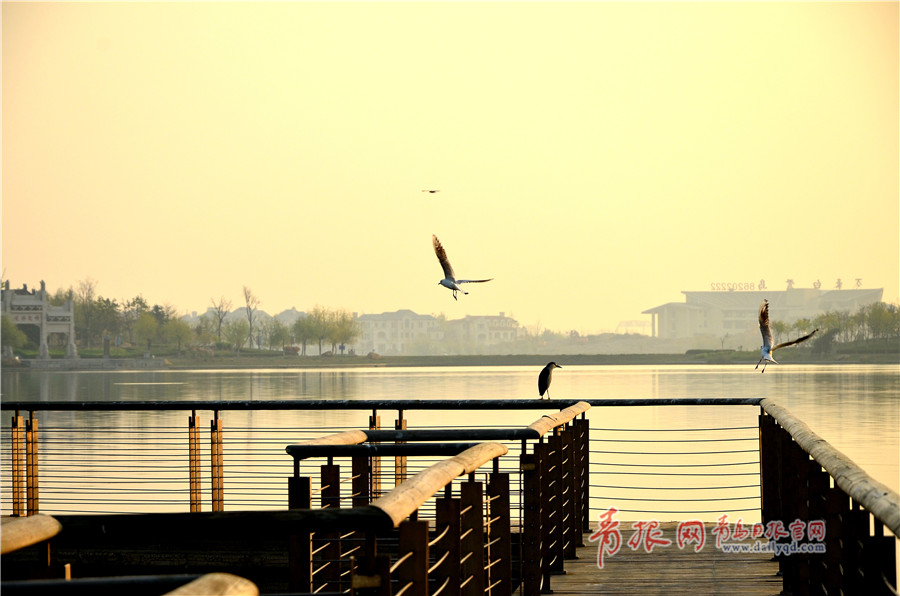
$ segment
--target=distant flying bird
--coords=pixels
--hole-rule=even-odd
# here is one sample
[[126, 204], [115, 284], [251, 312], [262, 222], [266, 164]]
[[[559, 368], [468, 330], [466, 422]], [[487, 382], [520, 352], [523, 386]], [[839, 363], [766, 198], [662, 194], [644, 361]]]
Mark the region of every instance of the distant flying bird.
[[552, 372], [554, 368], [563, 368], [554, 362], [549, 362], [542, 370], [539, 375], [538, 382], [539, 395], [543, 400], [543, 396], [546, 392], [548, 401], [550, 399], [549, 388], [552, 378]]
[[422, 192], [427, 192], [433, 194], [439, 192], [439, 189], [423, 189]]
[[761, 357], [755, 368], [758, 368], [760, 363], [764, 363], [762, 371], [764, 373], [766, 366], [769, 362], [777, 364], [772, 355], [777, 350], [781, 348], [801, 343], [811, 338], [819, 330], [817, 329], [807, 335], [794, 340], [778, 344], [773, 347], [773, 339], [769, 324], [769, 318], [768, 301], [764, 299], [759, 310], [759, 326], [762, 337], [763, 343], [761, 347]]
[[436, 235], [433, 235], [433, 244], [434, 250], [443, 270], [444, 277], [439, 284], [453, 291], [453, 297], [456, 301], [458, 291], [467, 294], [469, 293], [461, 289], [458, 284], [469, 283], [480, 283], [490, 281], [494, 278], [475, 280], [456, 279], [451, 265], [441, 244]]

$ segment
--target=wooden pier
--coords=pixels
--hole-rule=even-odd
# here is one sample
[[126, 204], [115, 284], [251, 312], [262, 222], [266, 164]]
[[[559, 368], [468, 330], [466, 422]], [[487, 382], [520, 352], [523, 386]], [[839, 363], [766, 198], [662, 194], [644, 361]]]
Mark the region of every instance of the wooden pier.
[[[552, 576], [551, 585], [554, 595], [662, 595], [678, 594], [709, 595], [717, 594], [776, 595], [782, 592], [782, 579], [778, 576], [779, 564], [769, 553], [739, 554], [725, 553], [709, 544], [698, 553], [691, 549], [679, 549], [674, 545], [664, 548], [655, 547], [649, 553], [644, 549], [632, 550], [626, 546], [613, 556], [605, 557], [603, 570], [597, 566], [598, 546], [589, 542], [589, 534], [584, 534], [584, 546], [577, 549], [575, 559], [565, 561], [566, 574]], [[675, 534], [677, 524], [672, 522], [661, 523], [661, 530], [670, 537]], [[708, 524], [706, 529], [709, 536], [714, 524]]]
[[[57, 515], [49, 533], [36, 532], [16, 550], [3, 544], [3, 594], [75, 593], [85, 581], [95, 595], [120, 592], [125, 574], [157, 586], [207, 574], [236, 574], [264, 594], [348, 593], [373, 596], [595, 594], [802, 594], [835, 593], [896, 594], [895, 536], [900, 535], [900, 498], [822, 440], [788, 412], [769, 400], [702, 400], [598, 400], [558, 403], [527, 427], [443, 429], [409, 429], [403, 411], [468, 406], [475, 409], [547, 407], [522, 400], [446, 404], [434, 401], [392, 403], [401, 414], [393, 430], [379, 430], [375, 404], [355, 402], [345, 406], [373, 410], [369, 428], [337, 433], [283, 446], [282, 457], [293, 459], [293, 474], [287, 478], [287, 500], [278, 511], [227, 510], [223, 487], [226, 431], [217, 406], [211, 431], [212, 512], [200, 512], [198, 432], [190, 432], [184, 453], [190, 479], [184, 512], [99, 515]], [[731, 545], [822, 546], [823, 550], [774, 555], [761, 549], [736, 554], [714, 544], [722, 523], [652, 521], [666, 516], [651, 514], [640, 523], [655, 524], [635, 542], [635, 527], [622, 515], [615, 526], [590, 506], [591, 425], [586, 412], [594, 405], [752, 405], [759, 406], [759, 487], [761, 521], [748, 539], [745, 528], [724, 540]], [[17, 410], [12, 423], [13, 514], [26, 519], [40, 517], [37, 418], [31, 407], [27, 425]], [[703, 535], [695, 549], [688, 540], [675, 544], [684, 523]], [[148, 404], [99, 404], [96, 409], [142, 409]], [[179, 405], [192, 411], [189, 428], [197, 430], [196, 403]], [[392, 490], [380, 486], [384, 476], [397, 477]], [[437, 463], [408, 465], [423, 457], [441, 458]], [[91, 409], [91, 404], [71, 404], [60, 409]], [[265, 403], [261, 409], [278, 409], [285, 404]], [[231, 406], [249, 409], [260, 403]]]

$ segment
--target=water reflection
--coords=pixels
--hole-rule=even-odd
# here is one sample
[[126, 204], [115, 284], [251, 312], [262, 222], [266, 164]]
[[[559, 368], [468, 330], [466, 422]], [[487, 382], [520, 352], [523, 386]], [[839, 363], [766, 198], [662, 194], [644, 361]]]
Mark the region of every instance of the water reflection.
[[5, 401], [130, 401], [229, 400], [355, 399], [361, 396], [359, 385], [361, 377], [348, 370], [278, 371], [251, 370], [247, 371], [150, 371], [116, 372], [6, 371], [2, 376], [2, 396]]
[[[816, 432], [882, 482], [897, 490], [900, 453], [900, 374], [894, 365], [837, 365], [821, 366], [785, 365], [770, 368], [763, 375], [749, 366], [568, 366], [554, 376], [554, 399], [722, 397], [769, 397], [788, 409]], [[3, 370], [1, 390], [3, 401], [57, 401], [215, 400], [394, 399], [478, 399], [537, 398], [537, 366], [496, 367], [363, 368], [314, 370], [269, 370], [86, 372]], [[596, 408], [589, 412], [593, 427], [666, 429], [674, 426], [703, 428], [756, 425], [757, 408], [660, 406], [639, 408]], [[352, 410], [305, 412], [225, 412], [226, 427], [258, 436], [267, 429], [282, 429], [287, 435], [300, 436], [310, 430], [365, 427], [369, 412]], [[93, 439], [102, 427], [140, 428], [149, 424], [184, 429], [185, 413], [173, 412], [92, 413], [89, 417], [59, 412], [42, 415], [42, 425], [75, 424]], [[438, 425], [473, 426], [526, 425], [538, 416], [532, 411], [489, 412], [473, 414], [461, 411], [408, 413], [411, 427]], [[397, 412], [382, 411], [382, 428], [392, 428]]]

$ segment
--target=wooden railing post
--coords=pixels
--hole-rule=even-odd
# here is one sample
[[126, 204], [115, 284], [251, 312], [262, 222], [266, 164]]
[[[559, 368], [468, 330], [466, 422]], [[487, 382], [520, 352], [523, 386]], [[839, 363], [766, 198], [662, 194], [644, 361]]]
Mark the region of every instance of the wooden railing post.
[[351, 485], [351, 502], [353, 507], [367, 506], [372, 499], [372, 495], [369, 492], [371, 485], [370, 458], [363, 456], [354, 456], [351, 461], [351, 472], [352, 476]]
[[[363, 507], [369, 504], [372, 498], [369, 492], [371, 488], [371, 458], [364, 456], [354, 456], [351, 460], [351, 503], [352, 507]], [[350, 569], [351, 585], [357, 558], [351, 557], [349, 561]], [[357, 540], [362, 535], [359, 531], [355, 531], [348, 534], [345, 538]], [[358, 553], [357, 549], [353, 546], [352, 553]]]
[[[783, 494], [787, 498], [783, 510], [785, 531], [794, 520], [808, 521], [809, 517], [808, 499], [809, 495], [808, 481], [809, 465], [809, 455], [789, 436], [784, 439], [784, 467], [785, 477], [783, 485], [791, 488]], [[786, 591], [796, 595], [808, 594], [810, 581], [809, 556], [801, 552], [780, 557], [780, 568], [783, 574], [783, 586]], [[785, 537], [785, 543], [790, 543], [790, 537]]]
[[[790, 516], [794, 514], [794, 505], [791, 491], [788, 487], [792, 487], [796, 480], [792, 467], [792, 440], [789, 434], [782, 428], [778, 426], [778, 433], [781, 439], [778, 443], [779, 451], [779, 467], [780, 479], [779, 483], [780, 493], [780, 514], [776, 521], [786, 524], [791, 522]], [[779, 563], [779, 571], [782, 576], [783, 589], [790, 593], [794, 587], [794, 573], [789, 556], [783, 554], [774, 556]], [[785, 538], [781, 538], [776, 541], [785, 544], [789, 541]]]
[[843, 533], [842, 520], [845, 512], [849, 511], [850, 498], [840, 489], [834, 486], [823, 491], [825, 514], [825, 543], [826, 551], [825, 555], [826, 575], [824, 584], [829, 594], [850, 593], [845, 589], [844, 577], [841, 571], [842, 551], [842, 542], [846, 539]]
[[[290, 534], [289, 539], [289, 586], [292, 591], [311, 592], [313, 588], [312, 583], [313, 574], [312, 559], [312, 533], [303, 532], [299, 534]], [[294, 460], [294, 476], [289, 478], [289, 509], [310, 509], [312, 504], [311, 487], [311, 478], [299, 476], [298, 460]]]
[[896, 576], [895, 549], [896, 539], [893, 535], [884, 536], [884, 524], [876, 519], [872, 519], [872, 534], [865, 537], [862, 547], [864, 581], [863, 593], [891, 595], [896, 593], [893, 588], [897, 585]]
[[26, 462], [26, 512], [28, 516], [34, 515], [39, 513], [39, 499], [38, 444], [38, 421], [33, 412], [30, 412], [29, 418], [26, 422], [25, 440]]
[[[830, 477], [815, 460], [809, 460], [810, 471], [808, 476], [809, 498], [809, 521], [816, 520], [826, 521], [828, 516], [826, 500], [829, 489]], [[810, 554], [810, 582], [816, 592], [821, 591], [825, 593], [836, 593], [832, 590], [824, 588], [828, 585], [828, 565], [827, 554]], [[826, 538], [827, 536], [827, 522], [826, 523]]]
[[761, 519], [764, 524], [782, 518], [781, 511], [781, 466], [780, 462], [782, 433], [773, 417], [761, 411], [759, 418], [759, 433], [761, 500]]
[[[395, 486], [399, 486], [407, 477], [407, 457], [402, 455], [400, 456], [395, 456]], [[403, 410], [399, 410], [397, 419], [395, 422], [395, 430], [407, 430], [407, 420], [403, 418]], [[401, 444], [406, 443], [406, 441], [396, 441], [396, 444]]]
[[[490, 501], [488, 509], [490, 519], [487, 525], [487, 567], [486, 592], [494, 596], [510, 596], [512, 592], [511, 539], [510, 487], [508, 474], [495, 471], [490, 474], [487, 492]], [[495, 464], [499, 461], [494, 459]]]
[[350, 593], [354, 596], [390, 596], [392, 592], [390, 581], [390, 558], [386, 555], [377, 555], [376, 550], [376, 541], [374, 535], [367, 535], [365, 555], [358, 557], [351, 557], [351, 586]]
[[460, 498], [445, 497], [436, 499], [436, 533], [441, 534], [446, 530], [446, 534], [434, 545], [433, 550], [434, 557], [438, 560], [444, 559], [442, 563], [438, 565], [432, 574], [435, 584], [439, 588], [446, 583], [446, 587], [440, 592], [449, 596], [456, 596], [460, 595], [461, 561], [460, 537], [461, 533], [460, 516]]
[[[340, 592], [341, 566], [341, 556], [340, 531], [317, 532], [316, 548], [321, 550], [323, 564], [314, 572], [323, 592]], [[321, 508], [328, 509], [340, 508], [340, 466], [331, 464], [329, 459], [329, 464], [320, 466], [321, 476]]]
[[[379, 456], [374, 456], [370, 458], [371, 460], [371, 481], [369, 491], [372, 499], [381, 496], [381, 460]], [[369, 418], [369, 430], [380, 430], [380, 417], [377, 413], [377, 410], [373, 410], [372, 414]]]
[[470, 480], [460, 483], [461, 525], [461, 565], [462, 573], [461, 594], [476, 596], [484, 596], [484, 535], [483, 498], [482, 483], [473, 481], [470, 474]]
[[520, 574], [525, 594], [530, 595], [540, 593], [544, 580], [543, 573], [544, 569], [543, 546], [545, 531], [543, 527], [544, 517], [542, 508], [543, 500], [543, 484], [542, 480], [544, 459], [542, 455], [545, 450], [545, 443], [534, 444], [533, 453], [526, 454], [524, 444], [520, 460], [520, 468], [522, 472], [523, 507], [522, 550]]
[[867, 511], [861, 508], [855, 500], [850, 499], [850, 507], [844, 514], [843, 525], [842, 529], [844, 538], [841, 544], [842, 560], [841, 564], [844, 574], [845, 593], [852, 594], [859, 594], [864, 593], [865, 578], [863, 574], [864, 564], [862, 545], [869, 534], [869, 515]]
[[590, 532], [590, 479], [589, 475], [590, 457], [590, 447], [589, 443], [590, 425], [583, 412], [582, 417], [574, 421], [574, 427], [576, 431], [576, 448], [578, 455], [576, 460], [578, 500], [580, 508], [579, 514], [580, 518], [579, 547], [584, 547], [584, 533]]
[[549, 533], [548, 539], [547, 564], [551, 574], [564, 574], [564, 509], [563, 502], [565, 498], [564, 489], [563, 460], [562, 437], [557, 433], [549, 437], [547, 442], [549, 450], [548, 454], [549, 460], [548, 470], [545, 474], [549, 480], [548, 498], [545, 502], [547, 506]]
[[399, 590], [403, 590], [406, 585], [411, 586], [402, 593], [414, 596], [427, 596], [429, 592], [428, 587], [428, 579], [429, 521], [405, 520], [399, 524], [399, 537], [398, 566], [396, 572]]
[[188, 440], [189, 462], [189, 499], [191, 512], [200, 512], [202, 508], [201, 475], [200, 444], [198, 419], [197, 421], [196, 410], [192, 410], [191, 414], [188, 419]]
[[25, 517], [25, 468], [24, 461], [25, 451], [24, 430], [25, 426], [24, 419], [17, 411], [11, 422], [11, 436], [12, 466], [11, 470], [12, 492], [12, 517]]
[[212, 511], [216, 512], [220, 511], [224, 511], [223, 444], [223, 426], [222, 421], [219, 417], [219, 413], [216, 409], [211, 425], [211, 489]]
[[563, 531], [563, 546], [562, 551], [564, 559], [572, 559], [576, 557], [576, 548], [581, 541], [580, 507], [577, 482], [575, 443], [573, 426], [567, 424], [561, 433], [563, 482], [563, 493], [564, 499], [561, 507]]

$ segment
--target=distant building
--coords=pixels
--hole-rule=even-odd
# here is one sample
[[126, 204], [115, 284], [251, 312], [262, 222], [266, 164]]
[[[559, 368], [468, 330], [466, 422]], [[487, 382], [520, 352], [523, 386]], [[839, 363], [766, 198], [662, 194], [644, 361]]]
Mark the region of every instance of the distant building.
[[371, 351], [386, 355], [392, 355], [410, 353], [416, 343], [425, 344], [429, 342], [440, 341], [442, 334], [439, 319], [430, 315], [421, 315], [407, 309], [402, 309], [397, 311], [378, 314], [364, 314], [357, 317], [361, 333], [354, 347], [357, 354], [365, 354]]
[[67, 358], [78, 358], [78, 353], [75, 341], [74, 304], [71, 290], [63, 306], [50, 305], [50, 297], [46, 289], [44, 281], [40, 281], [40, 290], [28, 290], [26, 284], [20, 289], [10, 289], [8, 279], [2, 287], [2, 313], [10, 318], [19, 327], [33, 326], [37, 328], [39, 340], [39, 359], [49, 359], [49, 339], [51, 334], [61, 334], [66, 336]]
[[813, 288], [789, 288], [781, 291], [683, 291], [685, 303], [668, 303], [646, 310], [642, 314], [651, 314], [652, 336], [667, 339], [689, 338], [704, 335], [723, 336], [727, 334], [758, 333], [758, 309], [763, 299], [769, 300], [771, 319], [790, 323], [806, 318], [811, 319], [827, 311], [856, 311], [859, 307], [882, 301], [883, 289], [844, 289], [824, 290]]
[[[508, 317], [502, 312], [495, 316], [467, 316], [461, 319], [443, 320], [433, 316], [419, 314], [407, 309], [377, 314], [364, 314], [356, 317], [360, 330], [360, 335], [353, 347], [357, 354], [365, 354], [371, 351], [384, 355], [445, 353], [446, 349], [458, 350], [462, 346], [467, 346], [475, 349], [515, 341], [518, 337], [520, 327], [517, 321]], [[452, 345], [447, 347], [448, 339]]]
[[469, 316], [459, 319], [448, 321], [448, 328], [452, 329], [462, 341], [469, 342], [479, 345], [486, 346], [515, 341], [518, 337], [519, 324], [516, 320], [506, 317], [505, 313], [501, 312], [496, 316], [487, 315], [483, 316]]

